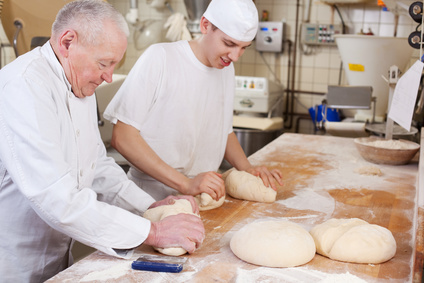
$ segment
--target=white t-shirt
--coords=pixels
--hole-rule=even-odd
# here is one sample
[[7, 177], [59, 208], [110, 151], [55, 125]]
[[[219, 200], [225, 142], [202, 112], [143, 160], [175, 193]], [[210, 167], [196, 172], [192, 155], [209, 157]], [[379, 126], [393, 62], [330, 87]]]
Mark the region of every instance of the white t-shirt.
[[[232, 130], [233, 103], [235, 88], [234, 66], [218, 69], [205, 66], [196, 58], [187, 41], [157, 44], [148, 48], [136, 63], [123, 84], [105, 111], [104, 117], [114, 123], [118, 120], [139, 129], [141, 135], [163, 161], [188, 177], [193, 177], [203, 172], [217, 170], [222, 162], [228, 137]], [[153, 182], [152, 178], [131, 167], [129, 176], [136, 180], [149, 182], [150, 187]], [[147, 183], [139, 182], [148, 193]], [[166, 194], [156, 195], [151, 194], [155, 198], [166, 196]], [[164, 187], [163, 183], [157, 185]], [[168, 190], [167, 194], [173, 191]]]

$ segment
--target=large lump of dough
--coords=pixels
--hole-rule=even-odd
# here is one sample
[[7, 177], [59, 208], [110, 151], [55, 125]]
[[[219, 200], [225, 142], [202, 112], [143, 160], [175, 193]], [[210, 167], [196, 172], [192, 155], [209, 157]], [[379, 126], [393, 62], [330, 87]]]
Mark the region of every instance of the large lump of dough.
[[317, 249], [317, 253], [335, 260], [357, 263], [371, 263], [375, 264], [387, 261], [395, 255], [396, 251], [396, 242], [391, 232], [385, 228], [374, 224], [370, 224], [363, 220], [357, 218], [345, 219], [337, 219], [333, 218], [325, 222], [314, 227], [310, 232], [314, 239]]
[[225, 183], [226, 190], [229, 195], [235, 198], [252, 201], [265, 202], [274, 202], [276, 199], [277, 192], [270, 187], [266, 187], [263, 183], [262, 179], [244, 171], [233, 170], [226, 178]]
[[[157, 222], [165, 218], [165, 217], [182, 213], [191, 214], [198, 216], [199, 215], [194, 214], [191, 204], [188, 200], [184, 199], [177, 199], [174, 204], [170, 205], [165, 205], [149, 209], [143, 214], [143, 217], [153, 222]], [[187, 253], [187, 251], [181, 247], [171, 248], [163, 248], [153, 247], [158, 251], [166, 255], [177, 256]]]
[[272, 267], [291, 267], [305, 264], [313, 258], [316, 252], [315, 244], [312, 236], [304, 228], [297, 224], [284, 220], [271, 220], [265, 221], [254, 222], [246, 225], [234, 234], [230, 243], [230, 247], [234, 254], [241, 259], [247, 262], [258, 265]]
[[217, 201], [212, 198], [209, 194], [205, 193], [202, 193], [194, 197], [199, 207], [199, 208], [200, 211], [204, 211], [214, 209], [221, 206], [224, 203], [225, 199], [225, 195], [222, 197]]

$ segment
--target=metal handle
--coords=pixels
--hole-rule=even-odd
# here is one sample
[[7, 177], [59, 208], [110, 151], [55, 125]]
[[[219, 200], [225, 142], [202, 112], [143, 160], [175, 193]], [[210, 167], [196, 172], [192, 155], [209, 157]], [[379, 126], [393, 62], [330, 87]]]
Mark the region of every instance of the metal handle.
[[20, 56], [19, 55], [17, 47], [17, 42], [18, 36], [20, 32], [20, 31], [23, 27], [22, 21], [16, 20], [15, 19], [14, 24], [16, 28], [16, 29], [13, 40], [13, 46], [15, 54], [16, 57]]
[[254, 103], [254, 102], [249, 99], [244, 99], [240, 101], [240, 105], [243, 107], [245, 107], [249, 108], [253, 107]]

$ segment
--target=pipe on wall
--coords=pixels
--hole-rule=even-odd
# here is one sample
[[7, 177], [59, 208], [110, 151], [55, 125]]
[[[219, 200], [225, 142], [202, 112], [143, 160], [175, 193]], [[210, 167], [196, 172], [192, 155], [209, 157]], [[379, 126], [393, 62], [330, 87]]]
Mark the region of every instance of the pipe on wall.
[[129, 23], [134, 24], [138, 21], [138, 0], [130, 0], [130, 8], [127, 14], [126, 15], [126, 19]]

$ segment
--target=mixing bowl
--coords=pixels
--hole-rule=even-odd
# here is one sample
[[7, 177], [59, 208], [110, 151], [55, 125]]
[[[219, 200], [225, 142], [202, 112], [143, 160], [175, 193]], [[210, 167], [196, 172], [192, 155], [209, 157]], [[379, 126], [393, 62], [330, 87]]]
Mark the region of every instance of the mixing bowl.
[[370, 162], [378, 164], [399, 165], [407, 164], [416, 154], [420, 150], [420, 145], [414, 142], [406, 140], [385, 140], [384, 138], [372, 137], [368, 137], [364, 138], [355, 138], [354, 141], [357, 148], [361, 156], [366, 160]]

